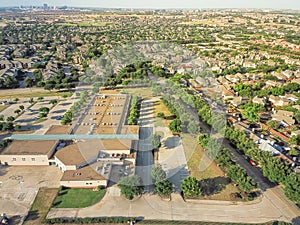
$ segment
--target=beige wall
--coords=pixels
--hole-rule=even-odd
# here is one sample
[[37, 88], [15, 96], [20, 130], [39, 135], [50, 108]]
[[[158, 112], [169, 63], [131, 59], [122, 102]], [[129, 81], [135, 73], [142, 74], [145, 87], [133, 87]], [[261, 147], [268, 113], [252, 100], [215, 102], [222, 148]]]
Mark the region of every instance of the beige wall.
[[114, 154], [128, 154], [129, 155], [130, 154], [130, 150], [107, 150], [101, 149], [101, 151], [111, 155]]
[[76, 165], [67, 165], [63, 164], [55, 155], [55, 160], [56, 164], [60, 169], [60, 170], [64, 172], [68, 170], [74, 170], [78, 169], [76, 167]]
[[5, 165], [6, 163], [9, 165], [49, 165], [49, 163], [47, 155], [0, 155], [0, 160], [2, 165]]
[[106, 188], [107, 184], [107, 180], [94, 180], [92, 181], [60, 181], [60, 185], [62, 186], [69, 187], [74, 187], [72, 188], [78, 187], [76, 188], [83, 187], [89, 187], [93, 188], [99, 186], [99, 185], [101, 186], [105, 186]]

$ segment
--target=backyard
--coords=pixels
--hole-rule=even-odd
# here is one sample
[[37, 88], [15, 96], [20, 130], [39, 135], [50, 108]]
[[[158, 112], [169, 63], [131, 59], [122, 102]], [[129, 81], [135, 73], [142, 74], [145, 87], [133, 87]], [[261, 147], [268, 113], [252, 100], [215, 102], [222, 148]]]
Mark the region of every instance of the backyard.
[[104, 196], [107, 190], [103, 189], [99, 190], [96, 191], [92, 189], [84, 188], [75, 188], [71, 189], [65, 188], [63, 188], [62, 187], [53, 203], [53, 207], [58, 208], [82, 208], [90, 206], [95, 204], [101, 200]]

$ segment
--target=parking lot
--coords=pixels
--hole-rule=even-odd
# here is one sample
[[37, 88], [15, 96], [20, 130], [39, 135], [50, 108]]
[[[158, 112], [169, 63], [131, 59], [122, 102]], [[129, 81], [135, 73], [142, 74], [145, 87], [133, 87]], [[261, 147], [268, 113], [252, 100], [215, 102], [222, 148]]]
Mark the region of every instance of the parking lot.
[[32, 167], [28, 166], [8, 167], [3, 167], [3, 165], [0, 169], [0, 206], [1, 212], [5, 213], [9, 216], [18, 216], [22, 217], [26, 215], [40, 187], [59, 187], [59, 182], [61, 178], [62, 174], [58, 168], [54, 166], [46, 166]]
[[15, 113], [15, 109], [16, 110], [20, 109], [19, 106], [23, 105], [25, 109], [26, 108], [30, 106], [30, 104], [27, 99], [23, 99], [21, 100], [17, 103], [13, 104], [10, 104], [9, 107], [4, 110], [0, 113], [1, 114], [4, 116], [4, 120], [5, 119], [10, 116], [16, 117], [18, 115]]
[[[30, 104], [28, 98], [21, 99], [16, 103], [9, 105], [9, 107], [2, 111], [0, 114], [4, 115], [4, 120], [9, 116], [13, 116], [16, 118], [15, 122], [20, 125], [22, 130], [36, 130], [35, 132], [38, 134], [44, 134], [48, 129], [52, 125], [61, 125], [61, 120], [66, 112], [67, 112], [78, 99], [73, 97], [69, 98], [63, 98], [55, 96], [45, 97], [45, 98], [41, 100], [37, 100], [37, 102], [30, 108], [31, 102]], [[45, 121], [41, 121], [40, 123], [35, 123], [39, 118], [39, 108], [46, 107], [50, 109], [50, 111]], [[24, 106], [24, 111], [19, 117], [15, 112], [15, 110], [19, 109], [20, 104]], [[58, 104], [54, 106], [49, 101], [53, 99], [58, 100]]]

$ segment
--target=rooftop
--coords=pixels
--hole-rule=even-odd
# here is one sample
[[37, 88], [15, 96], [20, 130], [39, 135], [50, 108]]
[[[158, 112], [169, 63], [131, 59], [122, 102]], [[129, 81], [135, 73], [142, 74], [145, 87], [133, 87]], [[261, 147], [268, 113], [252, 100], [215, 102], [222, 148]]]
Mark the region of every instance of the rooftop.
[[85, 167], [75, 170], [71, 170], [65, 171], [61, 179], [61, 181], [81, 181], [100, 180], [106, 180], [106, 178], [97, 173], [91, 166], [85, 166]]
[[67, 126], [59, 125], [52, 125], [46, 132], [45, 134], [69, 134], [72, 128], [71, 126], [65, 125]]
[[45, 155], [49, 153], [55, 146], [57, 142], [56, 140], [14, 140], [7, 148], [3, 150], [2, 154], [7, 155]]
[[77, 144], [71, 144], [57, 151], [55, 155], [63, 164], [68, 165], [77, 165], [86, 161], [86, 160], [79, 149]]

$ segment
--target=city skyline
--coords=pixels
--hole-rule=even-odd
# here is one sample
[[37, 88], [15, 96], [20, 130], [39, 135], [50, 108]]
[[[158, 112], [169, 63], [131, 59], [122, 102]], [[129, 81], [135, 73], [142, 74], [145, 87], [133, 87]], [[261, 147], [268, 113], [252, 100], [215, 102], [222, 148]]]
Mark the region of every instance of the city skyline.
[[244, 2], [246, 1], [231, 0], [227, 1], [219, 0], [203, 1], [205, 0], [195, 0], [177, 1], [175, 2], [171, 0], [157, 1], [151, 1], [142, 0], [138, 1], [132, 0], [116, 0], [108, 2], [103, 0], [91, 0], [83, 2], [79, 0], [47, 0], [49, 1], [32, 0], [28, 1], [24, 0], [12, 0], [8, 2], [1, 0], [0, 3], [0, 7], [18, 6], [22, 5], [26, 6], [30, 5], [41, 6], [45, 3], [49, 5], [60, 6], [66, 5], [76, 7], [88, 7], [111, 8], [262, 8], [285, 9], [300, 9], [300, 1], [296, 0], [285, 1], [281, 0], [274, 1], [270, 0], [266, 0], [262, 1], [258, 0], [250, 1]]

